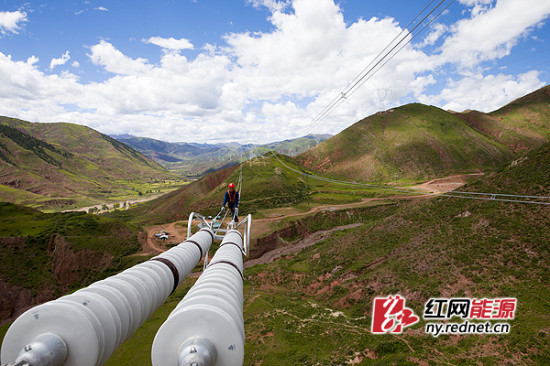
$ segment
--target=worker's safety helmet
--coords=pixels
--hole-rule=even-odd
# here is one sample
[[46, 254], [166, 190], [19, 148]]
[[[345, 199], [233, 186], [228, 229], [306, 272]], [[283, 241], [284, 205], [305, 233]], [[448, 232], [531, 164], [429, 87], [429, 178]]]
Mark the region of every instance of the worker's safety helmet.
[[236, 186], [232, 183], [230, 183], [229, 186], [230, 189], [234, 189], [235, 187]]

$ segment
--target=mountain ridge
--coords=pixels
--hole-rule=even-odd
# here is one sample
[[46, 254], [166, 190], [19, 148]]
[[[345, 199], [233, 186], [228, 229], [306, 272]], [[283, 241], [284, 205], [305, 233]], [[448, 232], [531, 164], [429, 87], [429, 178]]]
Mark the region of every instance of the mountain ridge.
[[305, 151], [316, 144], [325, 140], [332, 135], [308, 135], [299, 138], [277, 141], [270, 143], [257, 145], [234, 142], [215, 144], [207, 144], [183, 142], [172, 143], [160, 140], [143, 137], [126, 136], [118, 139], [151, 158], [168, 169], [190, 177], [199, 177], [216, 170], [224, 169], [239, 164], [242, 160], [242, 156], [246, 157], [257, 156], [271, 150], [288, 155], [295, 156]]
[[69, 206], [81, 202], [85, 206], [103, 201], [111, 195], [124, 194], [139, 195], [133, 186], [140, 186], [152, 181], [172, 180], [180, 178], [145, 156], [115, 139], [84, 126], [67, 123], [33, 123], [7, 117], [0, 117], [0, 198], [5, 201], [34, 205], [44, 208]]
[[458, 117], [462, 118], [475, 128], [507, 146], [511, 150], [516, 153], [538, 147], [550, 140], [550, 85], [541, 88], [511, 102], [495, 111], [486, 114], [478, 111], [469, 111], [461, 113], [455, 113]]
[[[406, 186], [445, 176], [468, 173], [479, 174], [481, 170], [489, 174], [517, 159], [525, 150], [514, 152], [508, 145], [495, 139], [489, 134], [478, 130], [455, 113], [444, 111], [436, 107], [415, 103], [370, 116], [295, 158], [280, 157], [297, 171], [303, 171], [303, 176], [289, 171], [268, 155], [249, 161], [243, 165], [245, 183], [243, 193], [246, 198], [243, 203], [246, 212], [255, 213], [263, 205], [273, 208], [291, 203], [304, 205], [337, 202], [350, 202], [357, 198], [357, 192], [345, 192], [339, 187], [315, 182], [307, 177], [313, 172], [318, 175], [350, 182], [373, 182], [392, 187]], [[213, 215], [226, 184], [238, 181], [238, 170], [234, 167], [221, 174], [207, 175], [201, 179], [166, 196], [145, 204], [136, 214], [144, 220], [147, 214], [156, 213], [155, 221], [182, 219], [181, 211], [206, 210]], [[359, 194], [365, 197], [382, 197], [392, 194], [385, 190], [374, 190]], [[204, 186], [203, 180], [211, 182]], [[292, 197], [285, 201], [284, 196]]]
[[377, 113], [357, 122], [340, 133], [297, 157], [297, 162], [314, 171], [342, 179], [369, 181], [427, 180], [450, 173], [477, 170], [492, 170], [521, 153], [540, 146], [550, 140], [550, 84], [515, 100], [491, 113], [468, 111], [461, 113], [444, 111], [437, 107], [414, 103], [394, 108], [385, 112]]
[[365, 181], [375, 181], [426, 180], [459, 172], [474, 171], [480, 169], [495, 169], [501, 164], [512, 159], [513, 155], [501, 144], [474, 129], [462, 119], [436, 107], [415, 103], [395, 108], [385, 113], [379, 113], [368, 117], [347, 128], [339, 134], [297, 157], [297, 162], [312, 170], [338, 178]]

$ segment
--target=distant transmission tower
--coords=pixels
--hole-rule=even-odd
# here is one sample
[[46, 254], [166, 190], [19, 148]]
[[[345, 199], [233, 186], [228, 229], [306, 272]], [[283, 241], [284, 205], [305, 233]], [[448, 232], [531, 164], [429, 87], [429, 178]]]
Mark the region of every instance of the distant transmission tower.
[[379, 112], [383, 112], [386, 110], [385, 103], [386, 97], [391, 94], [391, 89], [387, 88], [377, 88], [377, 91], [379, 103]]

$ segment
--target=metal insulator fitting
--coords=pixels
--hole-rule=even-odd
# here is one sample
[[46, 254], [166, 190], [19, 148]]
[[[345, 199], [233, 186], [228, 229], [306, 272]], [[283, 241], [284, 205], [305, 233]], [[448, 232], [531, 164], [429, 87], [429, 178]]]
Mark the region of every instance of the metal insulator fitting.
[[26, 345], [19, 355], [15, 362], [16, 365], [21, 365], [29, 364], [33, 366], [62, 366], [67, 356], [68, 351], [65, 342], [58, 336], [52, 333], [45, 333], [36, 337], [31, 343]]
[[178, 366], [214, 366], [216, 362], [217, 354], [215, 347], [209, 340], [202, 338], [197, 338], [193, 337], [182, 344], [178, 355]]

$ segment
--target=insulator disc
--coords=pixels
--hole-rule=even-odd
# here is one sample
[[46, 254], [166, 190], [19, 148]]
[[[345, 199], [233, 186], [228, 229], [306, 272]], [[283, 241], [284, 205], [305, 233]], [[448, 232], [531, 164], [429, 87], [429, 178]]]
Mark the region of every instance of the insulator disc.
[[71, 302], [52, 301], [30, 309], [15, 320], [4, 337], [1, 356], [2, 363], [14, 362], [20, 351], [37, 336], [44, 333], [52, 333], [60, 337], [66, 343], [68, 351], [67, 358], [64, 366], [97, 366], [102, 352], [101, 341], [96, 332], [96, 328], [84, 311], [83, 307], [79, 308], [75, 303]]
[[191, 305], [174, 315], [161, 326], [154, 340], [152, 350], [152, 366], [178, 365], [178, 352], [181, 346], [188, 338], [193, 337], [205, 338], [214, 344], [217, 353], [216, 366], [227, 366], [242, 365], [244, 358], [244, 340], [237, 324], [228, 314], [215, 307], [207, 305]]
[[74, 301], [78, 306], [82, 306], [93, 313], [99, 321], [104, 334], [104, 343], [105, 347], [99, 364], [105, 363], [115, 350], [120, 336], [121, 323], [120, 318], [113, 306], [110, 302], [99, 294], [82, 292], [77, 292], [60, 298], [59, 300]]
[[138, 300], [142, 306], [142, 315], [139, 321], [139, 325], [143, 324], [149, 315], [153, 302], [152, 296], [146, 285], [144, 284], [143, 280], [131, 274], [123, 273], [114, 276], [114, 278], [122, 280], [132, 287], [137, 291], [138, 295]]
[[158, 261], [147, 261], [142, 264], [143, 268], [144, 267], [150, 268], [155, 271], [160, 279], [160, 283], [162, 286], [162, 304], [167, 299], [171, 292], [174, 284], [174, 279], [173, 275], [171, 271], [167, 265]]
[[225, 285], [232, 289], [236, 292], [243, 292], [242, 280], [238, 272], [234, 268], [227, 266], [218, 265], [214, 272], [213, 266], [210, 270], [205, 271], [200, 277], [197, 283], [204, 281], [211, 281]]
[[91, 286], [78, 291], [76, 293], [95, 293], [100, 295], [109, 300], [109, 301], [113, 306], [118, 316], [121, 326], [120, 325], [119, 339], [116, 347], [118, 348], [129, 336], [130, 325], [133, 318], [132, 309], [128, 301], [120, 291], [115, 288], [99, 284], [100, 285]]
[[124, 273], [133, 275], [143, 281], [148, 293], [151, 295], [152, 303], [149, 311], [146, 317], [148, 317], [164, 302], [162, 298], [160, 279], [152, 269], [144, 267], [139, 268], [132, 268]]
[[196, 296], [201, 295], [209, 295], [223, 298], [230, 302], [234, 304], [241, 304], [240, 308], [242, 308], [243, 299], [233, 292], [216, 283], [206, 283], [198, 286], [194, 286], [187, 294], [186, 297]]
[[244, 322], [242, 312], [242, 307], [223, 298], [206, 294], [202, 295], [203, 294], [184, 299], [179, 305], [177, 310], [170, 314], [170, 318], [176, 316], [178, 312], [185, 311], [186, 308], [193, 306], [209, 306], [214, 307], [230, 316], [234, 322], [238, 327], [244, 342]]
[[94, 287], [98, 285], [103, 285], [112, 287], [121, 292], [127, 300], [129, 304], [132, 311], [133, 317], [130, 327], [129, 337], [140, 327], [142, 323], [140, 321], [142, 317], [143, 309], [142, 301], [140, 299], [140, 294], [136, 288], [132, 286], [127, 282], [121, 279], [110, 277], [106, 279], [93, 284], [91, 287]]

